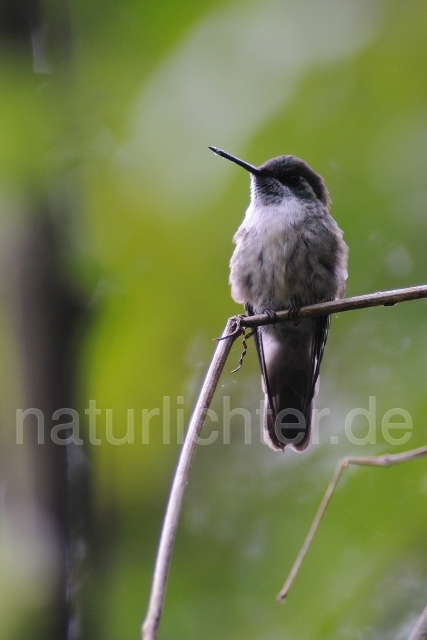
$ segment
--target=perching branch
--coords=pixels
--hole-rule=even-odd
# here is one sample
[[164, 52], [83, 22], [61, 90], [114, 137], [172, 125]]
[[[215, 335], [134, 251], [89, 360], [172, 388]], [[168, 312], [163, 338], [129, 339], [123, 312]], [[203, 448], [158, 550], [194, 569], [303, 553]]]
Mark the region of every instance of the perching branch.
[[[186, 485], [199, 436], [217, 385], [233, 343], [238, 336], [242, 334], [245, 327], [257, 327], [293, 319], [289, 311], [279, 311], [273, 319], [270, 315], [264, 314], [249, 317], [241, 316], [230, 318], [219, 341], [190, 421], [173, 481], [161, 534], [152, 583], [148, 609], [142, 629], [142, 640], [156, 640], [165, 596], [166, 585], [174, 542]], [[298, 313], [299, 319], [376, 306], [390, 306], [406, 301], [427, 298], [427, 284], [409, 288], [370, 294], [312, 305], [301, 308]]]
[[409, 640], [427, 640], [427, 607], [426, 607], [419, 618], [408, 639]]
[[[393, 306], [400, 302], [421, 299], [427, 297], [427, 285], [422, 285], [408, 288], [375, 293], [335, 300], [319, 304], [310, 305], [302, 308], [298, 311], [298, 318], [306, 318], [376, 306]], [[261, 314], [243, 318], [240, 324], [245, 327], [253, 327], [262, 326], [290, 319], [291, 312], [287, 310], [276, 313], [276, 317], [272, 318], [270, 314]]]

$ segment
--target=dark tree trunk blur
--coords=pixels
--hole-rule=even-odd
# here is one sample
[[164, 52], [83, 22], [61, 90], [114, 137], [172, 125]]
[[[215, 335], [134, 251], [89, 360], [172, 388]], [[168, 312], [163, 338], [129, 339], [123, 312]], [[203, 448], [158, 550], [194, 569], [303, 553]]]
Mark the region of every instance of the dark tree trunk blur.
[[[56, 410], [76, 407], [76, 367], [78, 352], [78, 329], [84, 321], [84, 306], [69, 281], [64, 264], [65, 240], [65, 220], [74, 213], [60, 184], [52, 184], [52, 176], [46, 176], [46, 182], [33, 191], [26, 185], [21, 186], [26, 209], [10, 234], [6, 272], [4, 276], [19, 353], [23, 409], [36, 409], [44, 419], [43, 429], [39, 432], [36, 415], [27, 415], [24, 427], [24, 449], [17, 447], [17, 459], [24, 459], [29, 481], [25, 490], [13, 477], [13, 470], [6, 479], [6, 508], [21, 507], [34, 514], [34, 519], [43, 524], [41, 530], [49, 539], [49, 561], [55, 568], [55, 580], [47, 607], [25, 626], [25, 637], [59, 640], [82, 638], [84, 634], [76, 604], [76, 582], [72, 579], [77, 573], [74, 550], [78, 544], [86, 550], [90, 519], [89, 468], [83, 449], [74, 443], [58, 444], [58, 439], [52, 439], [52, 428], [70, 419], [53, 418]], [[34, 86], [51, 82], [58, 71], [64, 82], [71, 55], [71, 38], [67, 4], [61, 1], [53, 5], [54, 14], [44, 14], [44, 5], [32, 0], [5, 0], [0, 6], [0, 37], [2, 54], [15, 59], [35, 78]], [[58, 434], [58, 438], [68, 438], [72, 433], [64, 428]]]

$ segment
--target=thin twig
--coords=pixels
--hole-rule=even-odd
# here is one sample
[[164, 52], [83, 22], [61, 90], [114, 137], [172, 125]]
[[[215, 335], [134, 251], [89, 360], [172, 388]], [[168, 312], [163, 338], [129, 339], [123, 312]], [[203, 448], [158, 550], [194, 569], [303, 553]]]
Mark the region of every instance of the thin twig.
[[243, 328], [242, 331], [243, 338], [242, 339], [242, 352], [237, 366], [235, 369], [231, 370], [231, 373], [235, 373], [237, 372], [242, 368], [244, 359], [246, 355], [248, 347], [247, 342], [248, 339], [253, 336], [253, 331], [246, 333], [246, 328]]
[[229, 339], [219, 341], [203, 385], [187, 431], [185, 440], [175, 474], [167, 507], [158, 550], [153, 579], [148, 609], [142, 629], [142, 636], [144, 640], [155, 640], [164, 602], [166, 585], [174, 541], [188, 476], [200, 433], [215, 390], [229, 353], [234, 341], [239, 334], [233, 332], [236, 323], [235, 318], [230, 318], [226, 326], [222, 336], [231, 335]]
[[341, 459], [337, 466], [331, 481], [325, 493], [308, 534], [285, 583], [282, 589], [277, 596], [277, 601], [282, 602], [286, 598], [298, 572], [304, 558], [309, 548], [340, 478], [343, 472], [349, 465], [370, 466], [389, 467], [409, 461], [427, 456], [427, 445], [420, 448], [397, 454], [386, 454], [378, 456], [362, 457], [346, 457]]
[[[158, 628], [164, 602], [166, 585], [174, 541], [185, 490], [193, 457], [205, 417], [233, 342], [242, 332], [242, 327], [254, 327], [272, 324], [289, 319], [289, 311], [281, 311], [273, 315], [261, 314], [249, 317], [241, 316], [230, 318], [220, 339], [201, 391], [188, 428], [173, 482], [160, 538], [147, 613], [142, 629], [143, 640], [156, 640]], [[303, 307], [297, 312], [300, 318], [312, 317], [374, 306], [391, 306], [399, 302], [427, 298], [427, 285], [370, 294]]]

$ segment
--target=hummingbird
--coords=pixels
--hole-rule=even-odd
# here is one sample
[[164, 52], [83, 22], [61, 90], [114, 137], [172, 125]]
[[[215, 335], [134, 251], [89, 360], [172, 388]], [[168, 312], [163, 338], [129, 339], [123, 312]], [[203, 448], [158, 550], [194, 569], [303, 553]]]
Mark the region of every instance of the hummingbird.
[[292, 155], [283, 155], [268, 160], [258, 167], [250, 164], [215, 147], [208, 147], [215, 153], [247, 170], [250, 175], [250, 202], [243, 221], [233, 238], [235, 249], [230, 262], [230, 282], [232, 298], [243, 305], [247, 316], [265, 312], [273, 317], [278, 310], [292, 310], [292, 320], [256, 328], [253, 334], [262, 374], [262, 386], [265, 397], [263, 420], [264, 440], [275, 450], [284, 450], [289, 444], [294, 450], [303, 451], [309, 446], [315, 395], [318, 391], [319, 370], [330, 325], [330, 316], [298, 319], [298, 310], [303, 306], [343, 298], [346, 290], [348, 248], [343, 238], [343, 233], [329, 212], [330, 198], [323, 179], [304, 161]]

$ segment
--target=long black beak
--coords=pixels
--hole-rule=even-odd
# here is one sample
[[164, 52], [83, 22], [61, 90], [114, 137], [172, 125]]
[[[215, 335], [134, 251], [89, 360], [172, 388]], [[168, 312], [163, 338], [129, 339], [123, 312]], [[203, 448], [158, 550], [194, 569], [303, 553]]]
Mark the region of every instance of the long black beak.
[[209, 146], [209, 149], [213, 151], [216, 154], [224, 158], [229, 160], [242, 167], [252, 174], [260, 176], [264, 176], [265, 172], [261, 169], [242, 160], [222, 150], [212, 146]]

